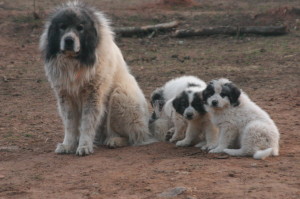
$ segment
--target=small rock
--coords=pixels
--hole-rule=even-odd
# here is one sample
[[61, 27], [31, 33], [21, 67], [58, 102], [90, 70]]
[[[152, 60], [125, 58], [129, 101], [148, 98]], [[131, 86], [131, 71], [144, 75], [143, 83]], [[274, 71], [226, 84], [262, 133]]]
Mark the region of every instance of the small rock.
[[6, 178], [5, 177], [5, 176], [0, 174], [0, 179]]
[[175, 187], [175, 188], [168, 190], [162, 193], [158, 194], [159, 197], [174, 197], [181, 194], [185, 191], [186, 191], [186, 188], [184, 187]]

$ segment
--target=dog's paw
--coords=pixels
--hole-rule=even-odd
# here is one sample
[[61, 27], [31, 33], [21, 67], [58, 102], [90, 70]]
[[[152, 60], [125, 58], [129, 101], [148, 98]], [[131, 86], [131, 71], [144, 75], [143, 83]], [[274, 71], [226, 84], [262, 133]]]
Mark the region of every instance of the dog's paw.
[[186, 147], [191, 145], [191, 143], [185, 140], [180, 140], [182, 141], [178, 141], [176, 144], [177, 147]]
[[206, 146], [206, 142], [204, 141], [200, 142], [199, 143], [195, 145], [195, 147], [203, 149], [201, 148], [205, 146]]
[[64, 143], [59, 143], [56, 148], [55, 153], [62, 154], [68, 154], [73, 153], [75, 152], [74, 147], [75, 146], [68, 145], [62, 144]]
[[166, 133], [165, 140], [166, 141], [170, 141], [170, 143], [174, 135], [174, 128], [172, 128]]
[[89, 146], [91, 145], [81, 145], [83, 146], [79, 146], [76, 151], [76, 155], [83, 156], [91, 154], [94, 152], [93, 149], [93, 145]]
[[200, 148], [203, 150], [208, 150], [209, 151], [216, 148], [216, 145], [210, 144], [212, 145], [207, 144], [202, 147]]
[[224, 148], [216, 147], [218, 148], [212, 149], [208, 152], [210, 153], [223, 153], [224, 152]]
[[108, 143], [106, 143], [109, 148], [115, 148], [124, 147], [129, 145], [128, 140], [126, 138], [118, 137], [112, 137], [114, 138], [110, 138], [107, 142]]

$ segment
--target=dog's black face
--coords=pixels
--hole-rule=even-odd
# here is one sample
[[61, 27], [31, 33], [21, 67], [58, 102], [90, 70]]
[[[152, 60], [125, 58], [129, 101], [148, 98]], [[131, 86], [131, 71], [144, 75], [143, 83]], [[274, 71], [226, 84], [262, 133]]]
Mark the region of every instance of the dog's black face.
[[81, 64], [87, 66], [91, 66], [95, 64], [96, 58], [95, 52], [99, 41], [97, 31], [95, 27], [96, 25], [93, 19], [95, 17], [92, 11], [88, 8], [84, 8], [76, 10], [70, 9], [65, 9], [61, 10], [54, 14], [49, 27], [48, 31], [47, 44], [45, 52], [46, 60], [48, 61], [56, 57], [60, 52], [67, 56], [71, 58], [79, 60]]
[[186, 119], [191, 120], [192, 120], [199, 116], [199, 114], [205, 114], [206, 112], [204, 108], [204, 104], [202, 98], [201, 92], [199, 91], [195, 91], [195, 89], [190, 88], [184, 91], [178, 96], [173, 100], [173, 106], [177, 113], [178, 113], [186, 118]]
[[241, 93], [240, 89], [239, 89], [232, 83], [228, 81], [230, 80], [224, 79], [220, 79], [218, 80], [214, 80], [209, 83], [207, 87], [203, 92], [203, 99], [205, 103], [211, 107], [216, 108], [222, 108], [230, 104], [235, 107], [239, 105], [239, 100], [238, 100]]

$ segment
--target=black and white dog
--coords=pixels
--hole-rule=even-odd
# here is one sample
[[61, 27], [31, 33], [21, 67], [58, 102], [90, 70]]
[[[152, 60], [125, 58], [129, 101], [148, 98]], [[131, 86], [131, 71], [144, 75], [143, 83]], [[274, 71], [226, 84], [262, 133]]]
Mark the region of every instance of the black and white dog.
[[205, 89], [206, 85], [201, 79], [193, 76], [184, 76], [172, 80], [166, 83], [164, 86], [157, 89], [152, 93], [151, 99], [151, 103], [154, 107], [158, 107], [152, 115], [152, 120], [154, 120], [150, 125], [154, 131], [154, 135], [163, 135], [162, 138], [164, 138], [165, 134], [170, 129], [170, 120], [174, 132], [171, 137], [170, 142], [178, 141], [176, 145], [179, 146], [189, 146], [197, 144], [201, 140], [205, 140], [196, 146], [206, 149], [212, 149], [216, 144], [217, 140], [218, 130], [211, 124], [208, 113], [204, 109], [202, 98], [202, 91]]
[[[149, 126], [152, 133], [158, 139], [162, 141], [167, 141], [174, 142], [184, 138], [184, 134], [186, 130], [187, 124], [186, 120], [179, 114], [177, 114], [172, 105], [172, 99], [173, 99], [187, 88], [195, 86], [200, 87], [204, 89], [206, 87], [206, 83], [200, 79], [194, 76], [180, 76], [182, 77], [175, 78], [167, 82], [162, 86], [153, 91], [151, 95], [151, 104], [154, 110], [151, 117]], [[165, 104], [169, 104], [166, 107]]]
[[[187, 128], [185, 134], [185, 138], [182, 140], [177, 142], [175, 146], [189, 146], [197, 144], [196, 147], [200, 147], [204, 150], [209, 149], [209, 150], [216, 147], [218, 136], [218, 130], [211, 122], [210, 118], [210, 114], [206, 112], [202, 98], [202, 91], [205, 89], [202, 87], [194, 86], [186, 89], [178, 95], [172, 100], [172, 105], [177, 113], [184, 117], [187, 122]], [[168, 106], [168, 104], [165, 105]]]
[[[220, 136], [218, 146], [214, 149], [210, 150], [211, 153], [219, 153], [224, 152], [233, 156], [252, 156], [256, 159], [263, 159], [271, 155], [275, 156], [279, 156], [279, 142], [280, 134], [274, 122], [267, 113], [258, 106], [252, 101], [251, 101], [247, 95], [227, 79], [222, 78], [220, 79], [211, 81], [203, 92], [203, 99], [205, 102], [205, 106], [212, 116], [212, 121], [220, 130]], [[236, 145], [240, 149], [233, 149]]]

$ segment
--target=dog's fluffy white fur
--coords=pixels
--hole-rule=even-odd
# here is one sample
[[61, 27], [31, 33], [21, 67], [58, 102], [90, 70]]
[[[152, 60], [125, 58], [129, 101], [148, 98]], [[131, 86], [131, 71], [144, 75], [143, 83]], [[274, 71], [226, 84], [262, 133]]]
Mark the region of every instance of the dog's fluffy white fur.
[[[274, 122], [267, 113], [254, 103], [244, 92], [239, 89], [231, 82], [227, 79], [222, 78], [220, 79], [211, 81], [203, 93], [203, 97], [206, 103], [206, 109], [212, 114], [212, 122], [220, 128], [220, 136], [218, 146], [214, 149], [210, 150], [211, 153], [217, 153], [224, 152], [232, 156], [252, 156], [256, 159], [263, 159], [271, 155], [275, 156], [279, 156], [279, 144], [280, 134]], [[238, 149], [232, 149], [232, 146], [238, 146]]]
[[[45, 71], [57, 98], [59, 111], [65, 127], [65, 134], [63, 143], [59, 144], [54, 152], [59, 153], [75, 153], [79, 155], [87, 155], [93, 152], [93, 144], [96, 133], [100, 133], [101, 142], [111, 147], [119, 147], [129, 145], [138, 145], [152, 142], [151, 135], [148, 129], [148, 122], [149, 118], [148, 107], [146, 100], [134, 77], [131, 75], [120, 50], [115, 43], [112, 31], [107, 20], [102, 13], [79, 2], [76, 1], [65, 4], [60, 7], [50, 16], [40, 40], [40, 47], [45, 56]], [[74, 45], [69, 45], [66, 40], [67, 36], [69, 40], [74, 40]], [[85, 46], [86, 42], [90, 45]]]

